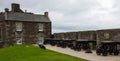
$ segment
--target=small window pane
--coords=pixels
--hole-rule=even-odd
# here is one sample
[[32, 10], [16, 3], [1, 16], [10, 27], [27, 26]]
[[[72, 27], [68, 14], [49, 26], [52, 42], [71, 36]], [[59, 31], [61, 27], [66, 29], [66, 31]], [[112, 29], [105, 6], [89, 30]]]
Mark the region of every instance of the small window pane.
[[16, 22], [16, 31], [22, 31], [22, 23], [20, 22]]
[[43, 31], [43, 24], [39, 24], [39, 31]]

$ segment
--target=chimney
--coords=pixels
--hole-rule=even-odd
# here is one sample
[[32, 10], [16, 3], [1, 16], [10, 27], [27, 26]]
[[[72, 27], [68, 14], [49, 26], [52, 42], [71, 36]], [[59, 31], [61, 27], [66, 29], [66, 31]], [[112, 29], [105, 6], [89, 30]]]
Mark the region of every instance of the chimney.
[[11, 9], [12, 7], [12, 12], [19, 12], [20, 10], [20, 5], [16, 3], [12, 3]]
[[47, 16], [48, 16], [48, 12], [44, 12], [44, 15]]
[[4, 11], [8, 13], [9, 11], [9, 9], [8, 8], [3, 9], [6, 10]]

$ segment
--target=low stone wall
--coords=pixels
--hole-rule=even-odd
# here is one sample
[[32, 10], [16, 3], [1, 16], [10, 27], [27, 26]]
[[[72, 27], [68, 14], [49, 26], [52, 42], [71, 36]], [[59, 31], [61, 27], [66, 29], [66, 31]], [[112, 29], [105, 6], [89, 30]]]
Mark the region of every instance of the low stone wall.
[[96, 35], [98, 43], [102, 41], [109, 40], [116, 41], [120, 41], [120, 29], [109, 29], [107, 30], [100, 30], [96, 31], [97, 33], [97, 37]]

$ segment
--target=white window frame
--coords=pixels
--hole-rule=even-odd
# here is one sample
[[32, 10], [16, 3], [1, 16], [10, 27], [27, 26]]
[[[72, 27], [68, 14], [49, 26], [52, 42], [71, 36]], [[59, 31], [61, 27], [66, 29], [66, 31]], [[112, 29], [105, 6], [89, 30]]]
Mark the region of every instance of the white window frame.
[[22, 22], [16, 22], [16, 31], [22, 31], [22, 26], [23, 26]]
[[38, 26], [39, 30], [40, 31], [44, 31], [44, 25], [41, 23], [39, 23], [39, 28]]
[[16, 44], [22, 44], [22, 38], [20, 37], [16, 37]]

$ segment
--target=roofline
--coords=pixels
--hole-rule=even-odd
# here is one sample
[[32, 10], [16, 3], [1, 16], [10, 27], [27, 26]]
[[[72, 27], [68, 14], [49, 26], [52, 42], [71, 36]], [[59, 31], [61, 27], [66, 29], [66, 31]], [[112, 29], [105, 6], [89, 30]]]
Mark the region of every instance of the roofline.
[[112, 29], [107, 29], [95, 30], [98, 31], [111, 31], [116, 30], [120, 30], [120, 28], [116, 28]]
[[50, 22], [46, 22], [34, 21], [27, 21], [15, 20], [4, 20], [6, 21], [17, 22], [32, 22], [43, 23], [52, 23]]

